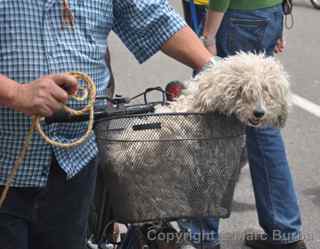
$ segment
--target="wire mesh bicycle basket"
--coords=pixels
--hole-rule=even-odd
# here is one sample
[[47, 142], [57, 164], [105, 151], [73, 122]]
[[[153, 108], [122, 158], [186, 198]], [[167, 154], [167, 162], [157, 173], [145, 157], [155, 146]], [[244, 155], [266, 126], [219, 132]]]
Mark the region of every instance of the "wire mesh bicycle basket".
[[236, 118], [215, 114], [176, 113], [174, 114], [156, 114], [134, 115], [97, 121], [95, 129], [100, 156], [104, 169], [104, 176], [110, 196], [112, 211], [115, 220], [126, 223], [153, 221], [163, 219], [171, 219], [214, 216], [219, 217], [226, 217], [230, 216], [230, 210], [235, 184], [239, 176], [241, 149], [244, 142], [244, 127]]

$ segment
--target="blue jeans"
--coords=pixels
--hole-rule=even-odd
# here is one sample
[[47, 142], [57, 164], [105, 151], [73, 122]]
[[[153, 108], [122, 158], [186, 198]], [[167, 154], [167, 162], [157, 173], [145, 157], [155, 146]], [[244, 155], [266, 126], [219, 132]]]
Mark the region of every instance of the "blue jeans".
[[[47, 186], [42, 188], [11, 188], [3, 207], [0, 210], [0, 249], [84, 249], [86, 245], [86, 237], [89, 209], [90, 204], [93, 197], [96, 175], [96, 164], [95, 160], [91, 161], [89, 165], [82, 169], [76, 176], [69, 180], [66, 180], [66, 175], [62, 169], [57, 164], [56, 160], [53, 160], [51, 167]], [[0, 186], [0, 194], [2, 191], [2, 186]]]
[[[248, 156], [258, 215], [259, 223], [272, 243], [279, 244], [285, 244], [294, 242], [300, 239], [301, 235], [301, 219], [297, 199], [290, 172], [285, 149], [281, 134], [279, 129], [269, 127], [259, 128], [247, 127], [246, 131]], [[225, 15], [217, 36], [217, 49], [219, 57], [225, 57], [229, 55], [234, 55], [238, 50], [247, 51], [264, 52], [268, 55], [272, 56], [277, 39], [282, 36], [282, 30], [283, 18], [281, 5], [274, 7], [252, 11], [243, 11], [229, 10]], [[203, 244], [204, 248], [210, 248], [219, 243], [218, 229], [219, 225], [219, 219], [213, 218], [208, 218], [202, 221], [202, 231], [204, 239]], [[200, 234], [200, 229], [199, 220], [188, 220], [180, 223], [182, 227], [191, 230], [191, 234]], [[196, 236], [194, 236], [193, 241], [196, 246], [200, 245], [198, 240], [195, 240]]]

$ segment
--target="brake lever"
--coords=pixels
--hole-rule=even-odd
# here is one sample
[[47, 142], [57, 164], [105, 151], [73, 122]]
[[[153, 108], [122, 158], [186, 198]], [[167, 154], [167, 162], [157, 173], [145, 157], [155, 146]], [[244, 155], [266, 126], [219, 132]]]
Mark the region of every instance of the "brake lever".
[[147, 97], [148, 93], [153, 91], [157, 91], [161, 92], [162, 96], [162, 104], [163, 106], [166, 102], [166, 94], [165, 90], [164, 90], [160, 87], [154, 87], [152, 88], [148, 88], [145, 90], [143, 96], [144, 94], [144, 102], [145, 104], [149, 104], [150, 103], [147, 99]]

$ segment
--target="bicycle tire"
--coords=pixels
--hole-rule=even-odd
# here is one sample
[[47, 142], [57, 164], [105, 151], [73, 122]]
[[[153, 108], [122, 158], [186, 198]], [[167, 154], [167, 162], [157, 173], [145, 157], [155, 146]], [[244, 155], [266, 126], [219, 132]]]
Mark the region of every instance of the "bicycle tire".
[[314, 8], [319, 9], [320, 9], [320, 1], [318, 0], [311, 0], [311, 2]]

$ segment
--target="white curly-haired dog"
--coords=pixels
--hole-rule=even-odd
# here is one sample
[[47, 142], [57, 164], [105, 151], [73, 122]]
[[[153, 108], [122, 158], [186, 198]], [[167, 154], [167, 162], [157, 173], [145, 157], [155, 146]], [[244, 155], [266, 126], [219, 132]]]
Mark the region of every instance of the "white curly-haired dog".
[[263, 54], [257, 54], [240, 52], [236, 55], [224, 59], [212, 66], [195, 78], [185, 83], [185, 88], [181, 96], [166, 106], [157, 106], [156, 112], [166, 113], [167, 112], [218, 112], [222, 114], [229, 115], [234, 114], [242, 122], [246, 125], [258, 127], [265, 125], [270, 125], [274, 127], [283, 127], [287, 119], [290, 102], [290, 94], [288, 76], [280, 62], [275, 57], [267, 57]]
[[[194, 78], [184, 83], [184, 89], [179, 97], [165, 105], [158, 105], [155, 109], [155, 113], [209, 113], [214, 112], [226, 115], [234, 115], [245, 125], [257, 127], [268, 125], [275, 127], [283, 127], [286, 123], [290, 101], [290, 93], [288, 75], [285, 71], [281, 63], [274, 57], [267, 57], [263, 54], [246, 53], [242, 52], [221, 60], [214, 64]], [[113, 147], [112, 151], [109, 151], [110, 159], [117, 163], [117, 165], [125, 165], [129, 162], [144, 161], [147, 163], [154, 164], [159, 153], [159, 151], [163, 151], [161, 140], [176, 139], [185, 139], [193, 128], [194, 123], [190, 122], [190, 127], [188, 130], [188, 118], [187, 115], [182, 128], [180, 116], [180, 122], [176, 122], [165, 119], [161, 121], [161, 130], [149, 129], [134, 130], [130, 127], [126, 128], [123, 134], [132, 141], [141, 141], [141, 139], [146, 139], [153, 142], [143, 143], [122, 143]], [[137, 118], [133, 123], [138, 125], [147, 122], [142, 118]], [[191, 144], [189, 145], [186, 141], [184, 151], [192, 151]], [[186, 160], [182, 155], [180, 160]]]

